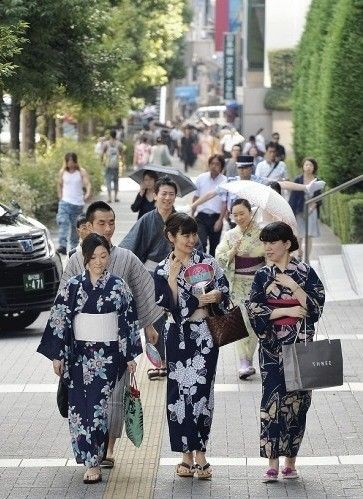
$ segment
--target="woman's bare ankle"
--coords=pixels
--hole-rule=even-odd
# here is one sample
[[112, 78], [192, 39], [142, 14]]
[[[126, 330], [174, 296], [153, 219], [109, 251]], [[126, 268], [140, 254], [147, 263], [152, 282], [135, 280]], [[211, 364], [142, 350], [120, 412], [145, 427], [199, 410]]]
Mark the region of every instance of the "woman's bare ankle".
[[290, 469], [295, 470], [296, 457], [290, 458], [292, 457], [285, 457], [285, 467], [288, 468], [292, 468]]
[[194, 464], [194, 459], [193, 452], [189, 452], [187, 453], [183, 453], [182, 456], [182, 461], [190, 465]]
[[200, 451], [196, 451], [195, 454], [195, 462], [201, 466], [203, 466], [207, 463], [206, 456], [205, 452]]
[[279, 470], [279, 460], [278, 458], [276, 459], [269, 459], [269, 468], [272, 468], [276, 470]]

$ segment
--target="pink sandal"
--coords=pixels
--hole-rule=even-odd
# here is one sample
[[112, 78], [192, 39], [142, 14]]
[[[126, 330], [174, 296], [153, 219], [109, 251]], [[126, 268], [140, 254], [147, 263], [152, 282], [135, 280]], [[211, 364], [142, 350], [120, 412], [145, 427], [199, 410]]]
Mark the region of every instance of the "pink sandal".
[[273, 468], [269, 468], [263, 476], [263, 477], [262, 481], [265, 483], [269, 483], [276, 482], [278, 479], [278, 474], [279, 474], [278, 470], [277, 470]]
[[289, 467], [285, 467], [281, 470], [282, 476], [283, 474], [283, 479], [297, 479], [299, 476], [297, 470]]

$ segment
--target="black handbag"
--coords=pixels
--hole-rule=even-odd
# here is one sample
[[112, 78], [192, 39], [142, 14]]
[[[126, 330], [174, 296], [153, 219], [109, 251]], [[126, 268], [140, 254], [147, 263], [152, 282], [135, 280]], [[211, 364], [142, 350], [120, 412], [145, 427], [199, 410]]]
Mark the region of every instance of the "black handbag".
[[209, 310], [210, 316], [206, 317], [207, 324], [213, 339], [214, 345], [220, 347], [247, 337], [249, 336], [249, 334], [244, 321], [240, 307], [234, 305], [232, 301], [230, 301], [229, 306], [231, 306], [224, 314], [220, 316], [221, 310], [218, 306], [218, 313], [215, 307], [210, 307]]
[[57, 394], [57, 405], [60, 413], [62, 417], [67, 418], [68, 418], [68, 387], [64, 380], [65, 379], [61, 376], [59, 379]]
[[[60, 413], [63, 418], [68, 418], [68, 386], [64, 380], [63, 376], [60, 376], [58, 385], [57, 396], [57, 405]], [[73, 339], [71, 339], [69, 362], [74, 362], [74, 350]]]

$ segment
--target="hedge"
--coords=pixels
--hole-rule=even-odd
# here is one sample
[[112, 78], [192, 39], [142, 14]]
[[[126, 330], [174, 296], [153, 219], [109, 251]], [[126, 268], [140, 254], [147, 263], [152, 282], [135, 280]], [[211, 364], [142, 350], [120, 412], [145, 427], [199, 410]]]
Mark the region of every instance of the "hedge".
[[290, 111], [292, 106], [292, 99], [291, 90], [279, 89], [275, 88], [271, 88], [265, 93], [264, 104], [265, 108], [270, 110], [285, 111]]
[[94, 156], [94, 144], [90, 142], [79, 143], [69, 139], [60, 139], [56, 145], [43, 155], [38, 155], [36, 161], [25, 157], [21, 159], [21, 163], [17, 164], [8, 159], [2, 160], [0, 182], [0, 201], [8, 205], [13, 198], [18, 202], [26, 214], [35, 216], [41, 221], [48, 221], [54, 214], [57, 207], [57, 192], [56, 188], [59, 170], [62, 166], [65, 153], [71, 151], [77, 153], [79, 162], [89, 173], [92, 185], [92, 194], [97, 195], [100, 191], [103, 179], [103, 173], [99, 158]]
[[271, 83], [271, 87], [282, 89], [291, 90], [293, 85], [293, 70], [295, 59], [295, 49], [280, 49], [278, 50], [270, 51], [268, 55]]
[[266, 92], [264, 103], [266, 109], [277, 110], [291, 110], [292, 104], [293, 71], [295, 55], [295, 49], [279, 49], [281, 50], [270, 51], [268, 54], [269, 65], [271, 80], [271, 88]]
[[299, 164], [303, 157], [309, 155], [316, 157], [319, 163], [319, 174], [333, 187], [363, 173], [362, 143], [363, 139], [362, 117], [363, 113], [363, 68], [361, 62], [361, 55], [363, 51], [363, 0], [313, 0], [307, 18], [305, 30], [298, 48], [294, 76], [293, 104], [294, 145], [296, 159]]
[[333, 231], [340, 239], [342, 244], [353, 243], [363, 243], [363, 192], [358, 192], [354, 194], [347, 194], [339, 192], [326, 197], [323, 201], [321, 212], [321, 218], [323, 222], [330, 226]]
[[350, 226], [349, 243], [363, 243], [363, 194], [361, 199], [352, 199], [349, 203]]
[[319, 95], [321, 103], [317, 124], [320, 131], [319, 142], [319, 159], [322, 165], [321, 173], [330, 185], [334, 186], [363, 173], [363, 157], [362, 153], [363, 131], [362, 121], [363, 111], [363, 67], [362, 63], [363, 43], [363, 2], [359, 0], [339, 0], [331, 24], [323, 55], [323, 60], [321, 68], [321, 82]]
[[317, 156], [316, 141], [316, 130], [315, 121], [319, 106], [319, 102], [317, 86], [321, 80], [321, 74], [320, 67], [323, 56], [323, 50], [334, 8], [338, 0], [312, 0], [308, 14], [306, 19], [305, 28], [297, 50], [293, 78], [293, 101], [292, 106], [294, 130], [294, 150], [297, 163], [300, 164], [305, 156]]

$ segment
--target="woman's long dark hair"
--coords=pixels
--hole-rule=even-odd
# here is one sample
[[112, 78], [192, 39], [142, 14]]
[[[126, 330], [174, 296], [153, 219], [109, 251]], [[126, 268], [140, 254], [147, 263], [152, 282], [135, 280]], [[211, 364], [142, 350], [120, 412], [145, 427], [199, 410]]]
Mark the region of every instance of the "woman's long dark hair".
[[72, 159], [75, 164], [75, 168], [78, 169], [80, 168], [78, 162], [78, 157], [76, 153], [72, 152], [67, 152], [64, 157], [63, 170], [68, 170], [68, 161]]

